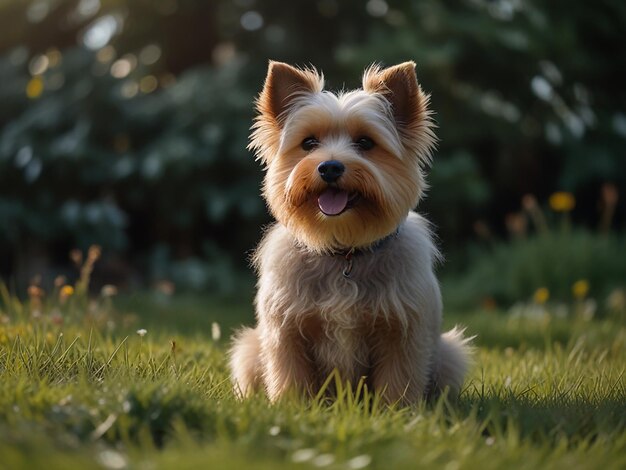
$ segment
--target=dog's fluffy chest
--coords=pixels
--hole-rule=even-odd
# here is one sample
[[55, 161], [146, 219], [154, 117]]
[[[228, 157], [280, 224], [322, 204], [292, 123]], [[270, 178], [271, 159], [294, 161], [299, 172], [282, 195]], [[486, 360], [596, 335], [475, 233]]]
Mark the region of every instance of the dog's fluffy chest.
[[259, 275], [257, 302], [260, 310], [277, 317], [280, 322], [289, 322], [290, 318], [319, 317], [326, 328], [349, 330], [371, 324], [378, 319], [406, 324], [408, 315], [429, 316], [430, 312], [440, 310], [440, 300], [438, 286], [431, 267], [438, 254], [431, 240], [426, 220], [411, 212], [400, 228], [399, 234], [376, 250], [353, 255], [350, 276], [343, 275], [349, 263], [344, 256], [317, 254], [297, 246], [294, 239], [285, 227], [276, 224], [267, 232], [256, 254], [255, 262]]

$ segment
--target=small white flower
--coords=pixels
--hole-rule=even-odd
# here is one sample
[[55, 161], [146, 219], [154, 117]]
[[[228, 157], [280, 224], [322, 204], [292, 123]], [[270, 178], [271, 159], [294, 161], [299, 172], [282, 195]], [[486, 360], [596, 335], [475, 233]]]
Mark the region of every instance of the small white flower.
[[315, 457], [317, 453], [315, 449], [307, 448], [297, 450], [293, 453], [291, 458], [294, 463], [300, 463], [308, 461]]
[[107, 284], [108, 285], [104, 285], [101, 289], [101, 295], [104, 297], [113, 297], [113, 296], [117, 295], [118, 291], [117, 287], [113, 285]]
[[116, 451], [112, 450], [105, 450], [96, 457], [100, 463], [106, 468], [114, 470], [123, 469], [127, 467], [128, 463], [126, 459], [123, 455]]
[[318, 467], [323, 467], [331, 465], [335, 460], [334, 456], [331, 454], [320, 454], [312, 459], [313, 466], [314, 465]]
[[211, 331], [212, 339], [215, 341], [219, 341], [221, 337], [221, 330], [220, 326], [217, 322], [213, 322], [211, 327]]
[[147, 334], [147, 330], [142, 328], [142, 329], [137, 330], [137, 332], [136, 333], [141, 337], [145, 336]]
[[368, 454], [365, 454], [354, 457], [347, 462], [348, 468], [358, 470], [366, 467], [370, 464], [372, 460], [371, 456], [367, 455]]

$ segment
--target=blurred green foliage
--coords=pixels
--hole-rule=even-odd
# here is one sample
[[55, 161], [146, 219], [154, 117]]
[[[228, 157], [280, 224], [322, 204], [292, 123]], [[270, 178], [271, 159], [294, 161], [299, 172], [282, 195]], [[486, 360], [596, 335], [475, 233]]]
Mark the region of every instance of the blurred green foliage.
[[612, 297], [624, 295], [622, 290], [625, 286], [626, 268], [622, 254], [626, 252], [626, 236], [601, 236], [584, 230], [551, 232], [514, 240], [508, 243], [498, 242], [489, 249], [473, 247], [471, 275], [449, 277], [444, 283], [447, 308], [458, 309], [493, 303], [493, 307], [500, 306], [510, 306], [517, 302], [530, 301], [537, 289], [546, 288], [551, 302], [570, 303], [576, 299], [572, 286], [580, 280], [588, 284], [590, 291], [582, 296], [592, 298], [600, 314], [604, 314], [612, 308], [609, 304]]
[[[104, 261], [119, 279], [169, 278], [196, 287], [226, 291], [234, 289], [236, 277], [269, 217], [258, 194], [262, 170], [246, 150], [254, 96], [260, 90], [269, 58], [300, 64], [313, 64], [325, 72], [331, 89], [356, 87], [363, 68], [373, 61], [389, 64], [415, 59], [421, 84], [432, 96], [440, 142], [430, 179], [431, 191], [421, 207], [436, 224], [446, 252], [462, 251], [478, 218], [503, 234], [505, 214], [518, 209], [521, 196], [531, 192], [541, 200], [557, 189], [571, 190], [578, 198], [573, 220], [588, 225], [597, 223], [600, 186], [606, 182], [625, 188], [626, 96], [624, 92], [626, 54], [621, 33], [626, 20], [626, 3], [616, 0], [598, 2], [486, 0], [449, 1], [313, 0], [293, 2], [247, 0], [225, 1], [185, 0], [128, 1], [124, 0], [0, 1], [0, 272], [23, 281], [36, 270], [65, 263], [69, 249], [97, 243], [105, 247]], [[625, 211], [623, 203], [617, 209], [615, 226], [622, 229]]]

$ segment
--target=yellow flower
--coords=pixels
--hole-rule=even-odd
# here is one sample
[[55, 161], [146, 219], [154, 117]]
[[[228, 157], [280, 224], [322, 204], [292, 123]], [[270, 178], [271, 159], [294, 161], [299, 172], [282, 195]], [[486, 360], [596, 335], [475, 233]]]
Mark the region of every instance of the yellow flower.
[[534, 302], [541, 305], [546, 303], [549, 298], [549, 291], [546, 287], [542, 287], [538, 289], [534, 292], [533, 298]]
[[66, 285], [61, 288], [59, 296], [63, 299], [68, 298], [74, 294], [74, 288], [70, 285]]
[[572, 193], [560, 191], [552, 194], [549, 198], [549, 204], [553, 211], [558, 212], [570, 212], [575, 206], [575, 199]]
[[583, 279], [575, 282], [572, 286], [572, 293], [574, 297], [578, 300], [582, 300], [587, 296], [589, 289], [589, 282]]
[[27, 97], [31, 99], [35, 99], [39, 98], [42, 94], [44, 90], [44, 84], [43, 79], [39, 76], [34, 76], [27, 84], [26, 89], [26, 93]]

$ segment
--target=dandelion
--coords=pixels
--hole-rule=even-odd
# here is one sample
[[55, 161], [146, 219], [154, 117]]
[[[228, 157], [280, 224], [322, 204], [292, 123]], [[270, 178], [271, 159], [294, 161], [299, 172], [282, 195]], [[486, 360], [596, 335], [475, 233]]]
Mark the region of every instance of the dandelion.
[[589, 282], [583, 279], [575, 282], [572, 286], [572, 293], [575, 299], [580, 300], [584, 299], [587, 295], [589, 291]]
[[136, 332], [139, 336], [143, 338], [147, 333], [147, 330], [142, 328], [143, 329], [138, 329]]
[[213, 322], [211, 328], [211, 334], [212, 338], [214, 341], [218, 341], [221, 337], [221, 330], [220, 326], [217, 322]]
[[545, 304], [548, 300], [550, 295], [548, 289], [544, 287], [540, 287], [542, 288], [537, 289], [534, 294], [533, 297], [533, 301], [537, 304], [541, 305]]
[[74, 288], [70, 285], [64, 285], [60, 290], [59, 294], [61, 299], [64, 300], [68, 298], [74, 294]]
[[572, 193], [561, 191], [552, 194], [549, 198], [549, 204], [553, 211], [558, 212], [569, 212], [574, 209], [575, 205], [575, 199]]

